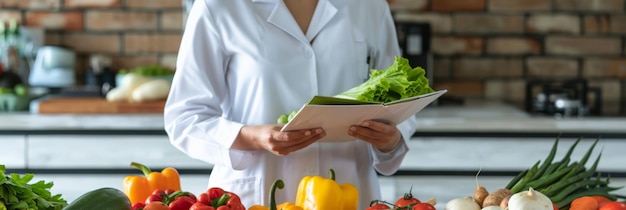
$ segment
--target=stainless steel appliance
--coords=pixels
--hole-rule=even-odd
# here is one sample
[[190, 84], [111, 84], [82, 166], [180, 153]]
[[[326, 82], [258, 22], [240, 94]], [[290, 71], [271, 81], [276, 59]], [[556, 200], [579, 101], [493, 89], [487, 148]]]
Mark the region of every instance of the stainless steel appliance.
[[[590, 115], [601, 115], [601, 91], [599, 88], [589, 87], [587, 80], [583, 79], [556, 80], [554, 79], [550, 80], [546, 79], [542, 80], [532, 80], [527, 82], [526, 91], [526, 111], [530, 113], [536, 113], [544, 115], [562, 117], [580, 117]], [[590, 104], [590, 95], [595, 100]]]

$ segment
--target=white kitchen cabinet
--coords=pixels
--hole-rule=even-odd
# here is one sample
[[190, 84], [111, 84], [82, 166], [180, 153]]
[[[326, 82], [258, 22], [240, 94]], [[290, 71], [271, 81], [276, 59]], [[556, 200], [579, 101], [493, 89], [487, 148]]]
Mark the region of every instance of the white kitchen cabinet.
[[153, 168], [173, 167], [180, 168], [186, 168], [209, 169], [211, 165], [189, 157], [171, 145], [166, 135], [27, 135], [28, 165], [29, 168], [46, 169], [74, 169], [79, 168], [131, 169], [130, 162], [133, 161], [141, 163]]
[[25, 137], [22, 135], [0, 135], [0, 149], [1, 147], [0, 156], [0, 164], [4, 165], [8, 168], [23, 168], [27, 165], [26, 156], [26, 152]]

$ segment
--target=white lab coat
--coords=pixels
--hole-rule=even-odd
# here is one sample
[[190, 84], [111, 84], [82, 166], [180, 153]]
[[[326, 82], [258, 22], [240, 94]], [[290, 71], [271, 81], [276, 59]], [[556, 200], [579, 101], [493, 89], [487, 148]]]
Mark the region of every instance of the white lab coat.
[[[400, 54], [393, 21], [387, 3], [383, 0], [320, 0], [306, 35], [301, 31], [282, 0], [196, 0], [189, 14], [178, 56], [177, 69], [166, 105], [164, 116], [165, 129], [173, 145], [191, 157], [214, 165], [209, 180], [208, 187], [220, 187], [239, 194], [246, 207], [256, 204], [268, 205], [268, 192], [271, 184], [277, 179], [285, 180], [285, 188], [277, 191], [277, 202], [294, 201], [298, 184], [301, 178], [308, 175], [328, 176], [328, 169], [335, 169], [337, 183], [353, 183], [359, 190], [360, 209], [365, 209], [371, 200], [381, 198], [376, 171], [387, 176], [395, 173], [409, 149], [404, 142], [393, 152], [382, 153], [364, 141], [357, 140], [344, 143], [316, 143], [285, 156], [277, 156], [265, 151], [243, 151], [230, 148], [242, 125], [274, 124], [279, 115], [298, 109], [315, 95], [335, 95], [359, 84], [367, 79], [370, 68], [384, 69], [393, 63], [395, 56]], [[412, 118], [398, 125], [406, 142], [416, 129], [416, 121]]]

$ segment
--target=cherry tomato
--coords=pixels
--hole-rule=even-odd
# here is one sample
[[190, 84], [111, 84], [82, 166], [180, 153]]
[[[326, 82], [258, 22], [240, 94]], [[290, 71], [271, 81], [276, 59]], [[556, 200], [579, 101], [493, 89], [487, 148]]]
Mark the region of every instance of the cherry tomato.
[[553, 203], [553, 210], [559, 210], [558, 205], [557, 207], [556, 203]]
[[144, 210], [169, 210], [169, 207], [163, 203], [159, 201], [155, 201], [145, 205], [147, 206], [145, 206], [143, 209]]
[[131, 206], [131, 208], [132, 210], [136, 210], [143, 209], [146, 205], [145, 203], [141, 202], [137, 202]]
[[209, 205], [207, 205], [202, 203], [196, 202], [198, 203], [194, 203], [189, 209], [190, 210], [215, 210], [215, 208]]
[[377, 203], [375, 204], [374, 204], [367, 208], [366, 210], [386, 210], [391, 208], [387, 205], [382, 203]]
[[396, 207], [405, 207], [411, 205], [418, 204], [416, 203], [421, 203], [421, 201], [413, 196], [411, 192], [412, 190], [412, 186], [410, 190], [407, 194], [406, 192], [403, 197], [398, 199], [395, 204]]
[[216, 187], [212, 187], [207, 190], [207, 195], [208, 193], [209, 197], [211, 200], [216, 199], [222, 196], [225, 192], [222, 188]]
[[167, 195], [170, 195], [176, 191], [172, 189], [167, 189], [163, 192]]
[[147, 198], [146, 199], [145, 204], [150, 204], [150, 203], [158, 201], [159, 202], [163, 201], [163, 196], [159, 194], [152, 194]]
[[622, 202], [614, 201], [613, 201], [605, 203], [601, 208], [600, 206], [599, 210], [626, 210], [626, 203]]
[[414, 205], [412, 209], [415, 210], [436, 210], [436, 209], [432, 204], [428, 203], [419, 203], [415, 205]]
[[230, 192], [224, 192], [228, 194], [229, 194], [230, 197], [228, 201], [227, 200], [227, 204], [232, 203], [241, 203], [241, 199], [240, 198], [237, 194]]

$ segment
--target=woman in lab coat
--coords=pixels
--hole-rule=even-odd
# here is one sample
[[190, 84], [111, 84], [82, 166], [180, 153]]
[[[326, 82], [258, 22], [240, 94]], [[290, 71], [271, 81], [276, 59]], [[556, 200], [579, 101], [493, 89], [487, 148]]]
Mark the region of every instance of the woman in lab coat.
[[328, 176], [328, 169], [335, 169], [337, 183], [351, 183], [359, 189], [359, 209], [365, 209], [371, 200], [381, 198], [377, 174], [390, 175], [396, 172], [408, 150], [406, 144], [415, 130], [417, 121], [413, 118], [397, 125], [367, 120], [346, 130], [356, 140], [339, 143], [316, 142], [326, 134], [323, 129], [317, 128], [288, 132], [280, 132], [281, 125], [275, 124], [278, 116], [300, 108], [315, 95], [333, 96], [365, 81], [368, 77], [370, 68], [384, 69], [392, 64], [399, 50], [394, 24], [387, 3], [381, 0], [196, 0], [188, 17], [178, 56], [177, 67], [164, 115], [165, 129], [173, 145], [191, 157], [214, 165], [207, 187], [218, 187], [237, 193], [246, 207], [256, 204], [267, 204], [269, 186], [277, 179], [285, 180], [285, 189], [277, 191], [277, 202], [294, 201], [299, 181], [302, 177], [311, 175]]

